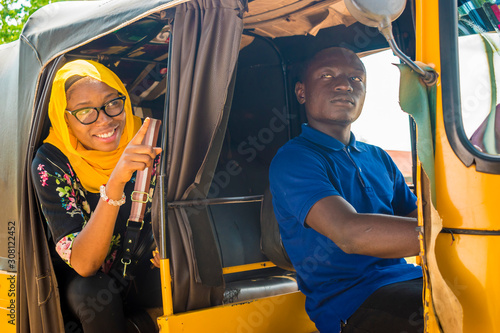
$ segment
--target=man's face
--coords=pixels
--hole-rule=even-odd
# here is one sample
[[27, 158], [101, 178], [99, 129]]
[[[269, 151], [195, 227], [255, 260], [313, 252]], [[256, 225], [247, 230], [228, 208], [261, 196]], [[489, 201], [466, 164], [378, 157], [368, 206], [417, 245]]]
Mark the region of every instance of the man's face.
[[338, 48], [322, 50], [313, 59], [306, 70], [303, 82], [297, 82], [295, 91], [299, 102], [305, 105], [308, 122], [311, 127], [321, 130], [330, 125], [344, 127], [348, 126], [358, 118], [362, 109], [365, 97], [366, 89], [365, 85], [366, 75], [363, 64], [355, 54], [347, 50]]

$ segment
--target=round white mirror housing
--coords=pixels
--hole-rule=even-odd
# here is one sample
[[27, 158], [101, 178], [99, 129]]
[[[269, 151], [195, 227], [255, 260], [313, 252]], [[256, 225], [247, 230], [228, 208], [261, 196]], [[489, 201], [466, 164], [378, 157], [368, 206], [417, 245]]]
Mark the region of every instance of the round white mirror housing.
[[363, 24], [372, 27], [377, 27], [386, 39], [392, 39], [392, 32], [391, 23], [399, 17], [405, 9], [406, 1], [404, 0], [344, 0], [345, 6], [354, 18]]
[[433, 71], [425, 71], [417, 65], [398, 48], [393, 36], [391, 23], [399, 17], [403, 13], [406, 4], [406, 0], [344, 0], [345, 5], [349, 12], [356, 20], [365, 25], [371, 27], [376, 27], [388, 42], [395, 55], [399, 57], [404, 62], [423, 77], [423, 81], [428, 85], [433, 85], [437, 80], [437, 74]]

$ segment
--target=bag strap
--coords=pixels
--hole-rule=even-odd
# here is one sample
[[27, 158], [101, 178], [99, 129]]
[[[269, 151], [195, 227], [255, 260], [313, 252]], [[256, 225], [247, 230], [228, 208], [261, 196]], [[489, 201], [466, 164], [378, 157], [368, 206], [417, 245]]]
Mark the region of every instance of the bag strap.
[[[143, 227], [146, 204], [153, 199], [149, 196], [149, 191], [151, 179], [151, 168], [147, 168], [139, 172], [137, 170], [134, 190], [131, 195], [131, 212], [126, 224], [126, 230], [123, 245], [123, 253], [121, 261], [124, 266], [123, 269], [123, 278], [128, 277], [127, 272], [127, 266], [132, 263], [132, 257], [135, 251], [139, 241], [140, 232]], [[157, 142], [161, 121], [156, 119], [151, 118], [148, 130], [142, 142], [143, 145], [153, 146]]]

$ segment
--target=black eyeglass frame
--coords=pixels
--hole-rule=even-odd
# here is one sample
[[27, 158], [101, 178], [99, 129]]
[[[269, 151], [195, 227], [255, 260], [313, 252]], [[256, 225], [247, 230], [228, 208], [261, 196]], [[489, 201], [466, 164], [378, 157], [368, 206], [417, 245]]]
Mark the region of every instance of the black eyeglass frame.
[[[125, 105], [126, 97], [127, 96], [122, 95], [109, 101], [99, 108], [95, 107], [94, 108], [86, 107], [78, 109], [73, 111], [67, 110], [65, 111], [67, 112], [74, 116], [81, 124], [85, 125], [89, 125], [97, 121], [99, 117], [99, 112], [102, 111], [109, 117], [116, 117], [123, 113]], [[87, 123], [84, 123], [75, 115], [79, 112], [88, 109], [93, 109], [97, 111], [97, 116], [95, 120], [91, 122]], [[118, 114], [114, 115], [110, 115], [106, 112], [106, 108], [108, 105], [117, 100], [121, 100], [124, 102], [122, 108], [122, 109]]]

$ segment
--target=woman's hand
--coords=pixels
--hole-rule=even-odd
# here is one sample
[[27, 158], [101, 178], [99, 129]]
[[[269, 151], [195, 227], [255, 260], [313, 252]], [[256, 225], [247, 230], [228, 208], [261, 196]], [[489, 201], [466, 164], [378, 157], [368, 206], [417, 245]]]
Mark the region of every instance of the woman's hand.
[[162, 150], [160, 147], [153, 147], [142, 144], [142, 143], [150, 124], [150, 119], [149, 117], [145, 119], [143, 124], [132, 140], [129, 142], [111, 175], [108, 183], [111, 182], [119, 184], [124, 186], [131, 178], [134, 172], [139, 170], [143, 170], [152, 166], [155, 158]]
[[150, 260], [155, 267], [160, 268], [160, 256], [157, 248], [152, 252], [153, 258], [151, 259]]
[[[119, 207], [112, 206], [102, 200], [100, 200], [95, 210], [87, 224], [73, 242], [73, 246], [71, 256], [71, 264], [75, 271], [82, 276], [91, 276], [97, 271], [104, 261], [108, 251], [116, 220], [118, 213]], [[142, 142], [149, 127], [150, 119], [147, 117], [143, 124], [133, 139], [129, 142], [111, 175], [106, 186], [105, 192], [110, 199], [117, 200], [121, 198], [125, 185], [131, 178], [134, 172], [138, 170], [143, 170], [147, 167], [151, 167], [156, 156], [161, 152], [161, 148], [143, 145]]]

